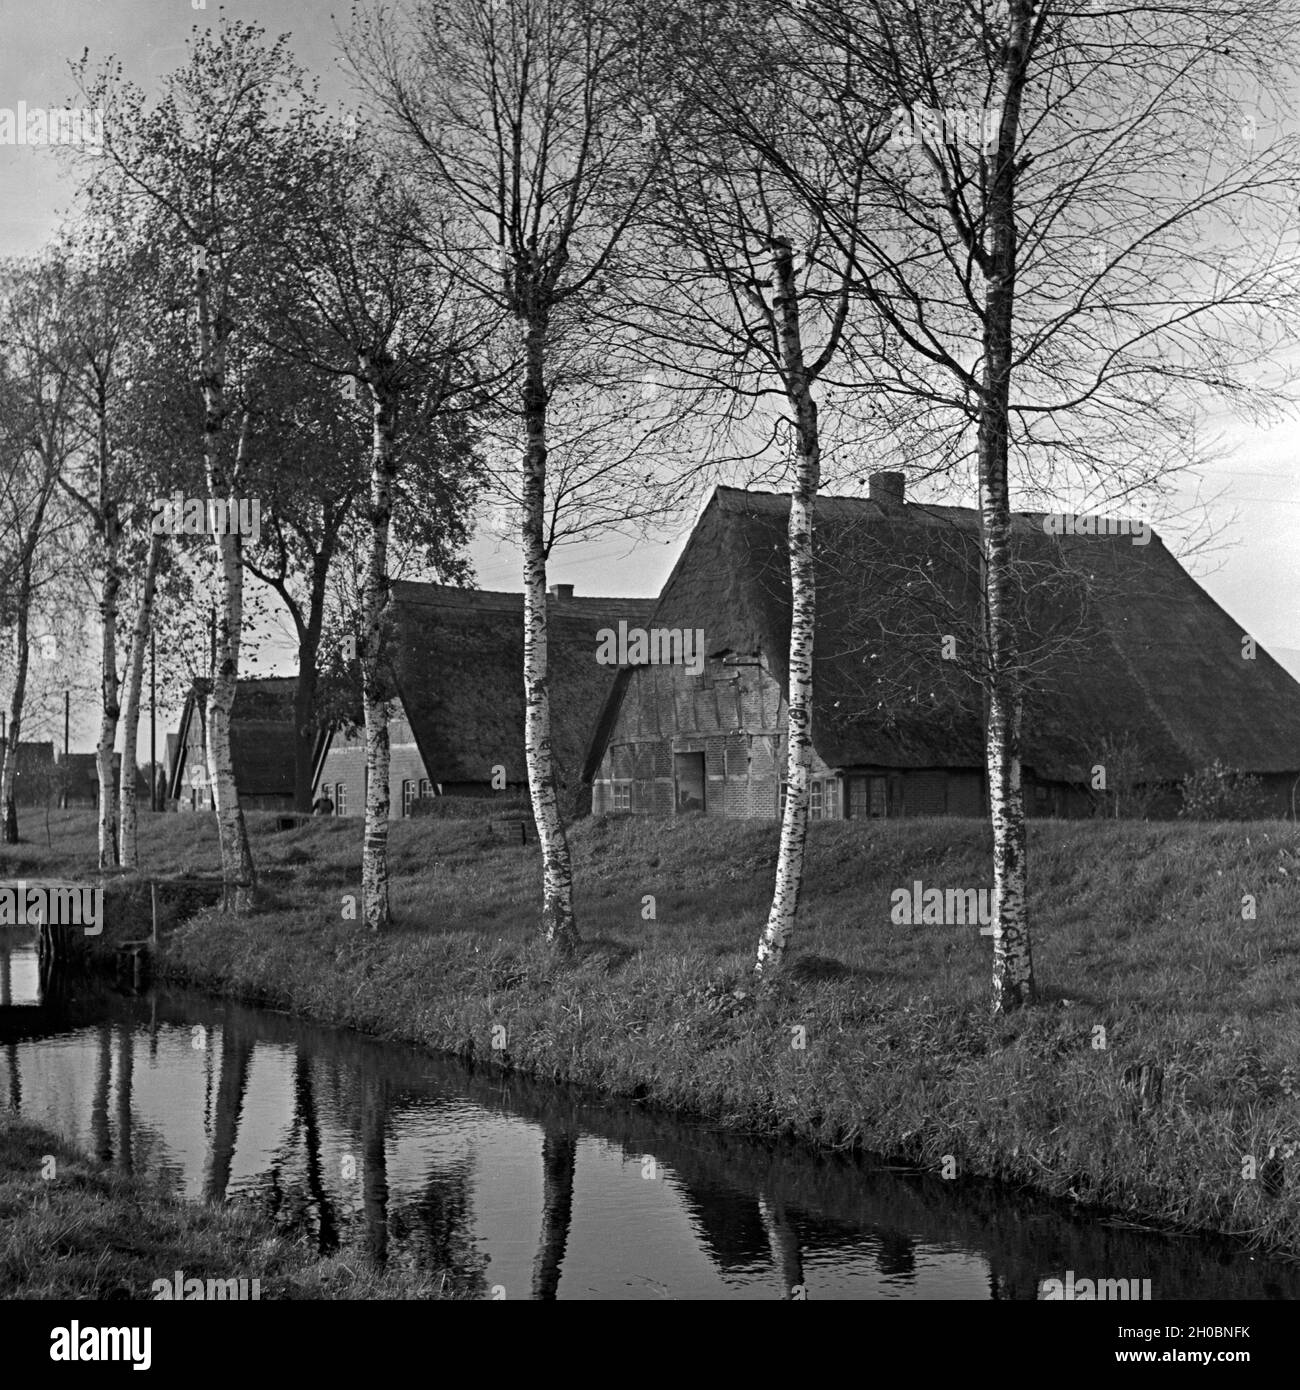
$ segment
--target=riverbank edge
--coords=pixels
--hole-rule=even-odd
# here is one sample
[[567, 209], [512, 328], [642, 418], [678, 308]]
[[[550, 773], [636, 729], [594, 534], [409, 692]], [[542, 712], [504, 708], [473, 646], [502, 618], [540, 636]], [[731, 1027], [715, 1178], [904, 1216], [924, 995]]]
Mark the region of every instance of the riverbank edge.
[[[1050, 1152], [1041, 1144], [1024, 1145], [999, 1130], [996, 1098], [974, 1107], [957, 1086], [943, 1087], [943, 1076], [970, 1060], [970, 1019], [950, 1019], [954, 1032], [935, 1053], [918, 1108], [897, 1105], [899, 1083], [878, 1085], [888, 1069], [866, 1070], [851, 1107], [826, 1095], [790, 1035], [804, 1015], [796, 983], [787, 976], [762, 1004], [733, 980], [698, 979], [698, 962], [675, 959], [649, 1006], [670, 1016], [684, 997], [696, 1021], [704, 1021], [713, 1062], [626, 1044], [641, 1030], [635, 1020], [621, 1016], [600, 987], [632, 954], [614, 942], [588, 941], [573, 962], [557, 957], [540, 942], [487, 952], [462, 933], [438, 937], [447, 971], [423, 975], [442, 982], [442, 989], [405, 999], [417, 976], [385, 968], [385, 955], [410, 939], [408, 930], [381, 939], [349, 937], [340, 948], [319, 954], [319, 938], [277, 937], [274, 959], [293, 963], [288, 983], [268, 981], [269, 957], [258, 949], [258, 916], [237, 920], [204, 910], [160, 945], [154, 968], [159, 981], [425, 1050], [472, 1066], [578, 1088], [592, 1095], [762, 1138], [794, 1141], [815, 1151], [852, 1152], [870, 1160], [995, 1185], [1092, 1218], [1116, 1217], [1155, 1234], [1194, 1235], [1233, 1251], [1289, 1262], [1300, 1259], [1296, 1165], [1286, 1164], [1284, 1206], [1268, 1224], [1243, 1222], [1241, 1173], [1211, 1189], [1202, 1170], [1185, 1188], [1152, 1182], [1151, 1149], [1177, 1147], [1181, 1135], [1156, 1134], [1161, 1118], [1111, 1084], [1102, 1097], [1127, 1137], [1122, 1144], [1101, 1132], [1082, 1147], [1106, 1161], [1080, 1162], [1078, 1143]], [[1086, 1056], [1090, 1023], [1068, 1015], [1069, 1000], [1055, 1000], [1007, 1019], [983, 1019], [982, 1037], [1044, 1046], [1047, 1061], [1060, 1061], [1061, 1037]], [[766, 1075], [754, 1071], [752, 1049], [722, 1082], [729, 1047], [762, 1032], [783, 1040]], [[1033, 1108], [1059, 1120], [1074, 1077], [1041, 1077]], [[882, 1029], [924, 1029], [932, 1047], [945, 1039], [922, 1007], [879, 1019]], [[535, 1012], [541, 995], [548, 1026], [520, 1027], [520, 1013]], [[457, 991], [456, 975], [476, 977], [483, 988]], [[1082, 1115], [1075, 1139], [1087, 1137], [1090, 1117]], [[1231, 1151], [1253, 1142], [1241, 1135]]]
[[246, 1297], [267, 1300], [435, 1300], [454, 1297], [442, 1278], [405, 1270], [377, 1270], [347, 1251], [323, 1256], [304, 1241], [277, 1233], [271, 1221], [246, 1203], [206, 1204], [172, 1197], [151, 1180], [109, 1169], [45, 1127], [6, 1111], [0, 1114], [0, 1300], [152, 1301], [162, 1293], [153, 1286], [161, 1279], [174, 1288], [178, 1270], [189, 1284], [187, 1301]]

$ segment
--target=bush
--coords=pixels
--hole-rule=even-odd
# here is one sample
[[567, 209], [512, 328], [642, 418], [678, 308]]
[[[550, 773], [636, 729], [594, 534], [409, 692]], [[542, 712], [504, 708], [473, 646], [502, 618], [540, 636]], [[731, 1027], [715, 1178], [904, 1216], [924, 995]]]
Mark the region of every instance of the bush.
[[1259, 778], [1228, 768], [1217, 758], [1213, 763], [1189, 775], [1180, 785], [1182, 804], [1179, 814], [1182, 818], [1200, 820], [1249, 820], [1257, 809], [1263, 787]]

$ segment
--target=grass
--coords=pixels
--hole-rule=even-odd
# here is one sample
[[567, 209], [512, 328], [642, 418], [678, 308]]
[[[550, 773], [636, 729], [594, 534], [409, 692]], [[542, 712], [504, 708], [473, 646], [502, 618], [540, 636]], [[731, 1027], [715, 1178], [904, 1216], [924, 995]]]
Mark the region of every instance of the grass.
[[308, 1300], [423, 1299], [444, 1297], [441, 1280], [414, 1271], [391, 1269], [380, 1272], [362, 1257], [341, 1252], [322, 1259], [309, 1245], [271, 1234], [264, 1218], [245, 1205], [205, 1206], [169, 1199], [142, 1180], [111, 1172], [78, 1153], [49, 1132], [0, 1111], [0, 1299], [150, 1300], [154, 1280], [171, 1278], [179, 1268], [187, 1279], [248, 1279], [259, 1279], [259, 1298]]
[[[205, 988], [550, 1079], [574, 1081], [739, 1130], [794, 1136], [820, 1146], [859, 1148], [938, 1171], [997, 1178], [1160, 1227], [1230, 1234], [1258, 1247], [1300, 1255], [1300, 837], [1292, 823], [1031, 822], [1031, 908], [1041, 1005], [1003, 1020], [988, 1016], [991, 944], [974, 926], [896, 926], [889, 919], [890, 892], [919, 878], [929, 887], [978, 887], [989, 883], [990, 833], [976, 821], [824, 822], [811, 826], [805, 894], [785, 976], [770, 998], [755, 1001], [750, 973], [775, 869], [777, 826], [737, 820], [594, 818], [571, 830], [582, 952], [559, 961], [535, 939], [541, 875], [536, 848], [484, 842], [481, 824], [431, 820], [394, 823], [390, 844], [395, 929], [377, 940], [344, 915], [345, 895], [359, 896], [360, 820], [332, 818], [276, 834], [273, 817], [253, 818], [254, 853], [266, 887], [266, 910], [240, 920], [206, 909], [165, 936], [161, 970]], [[142, 816], [143, 862], [215, 871], [216, 829], [207, 816]], [[54, 824], [54, 850], [19, 845], [0, 854], [0, 876], [26, 855], [44, 871], [72, 874], [94, 860], [90, 814], [69, 812]], [[1159, 1069], [1160, 1094], [1138, 1094], [1142, 1066]], [[110, 923], [110, 931], [139, 935], [139, 923]]]

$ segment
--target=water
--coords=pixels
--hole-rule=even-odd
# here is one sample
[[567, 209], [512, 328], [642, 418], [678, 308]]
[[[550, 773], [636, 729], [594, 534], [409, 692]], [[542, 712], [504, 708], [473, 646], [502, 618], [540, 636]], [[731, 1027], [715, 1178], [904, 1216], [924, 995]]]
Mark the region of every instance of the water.
[[186, 1199], [249, 1196], [286, 1229], [308, 1232], [321, 1250], [363, 1247], [374, 1259], [452, 1271], [460, 1287], [481, 1297], [581, 1299], [834, 1298], [869, 1299], [1033, 1299], [1046, 1278], [1149, 1278], [1154, 1299], [1294, 1299], [1300, 1296], [1300, 1268], [1235, 1254], [1199, 1239], [1157, 1237], [975, 1183], [955, 1183], [790, 1146], [762, 1143], [538, 1083], [477, 1073], [426, 1053], [180, 990], [125, 996], [93, 984], [44, 1000], [32, 939], [0, 931], [0, 1104], [51, 1128], [122, 1171], [152, 1175]]

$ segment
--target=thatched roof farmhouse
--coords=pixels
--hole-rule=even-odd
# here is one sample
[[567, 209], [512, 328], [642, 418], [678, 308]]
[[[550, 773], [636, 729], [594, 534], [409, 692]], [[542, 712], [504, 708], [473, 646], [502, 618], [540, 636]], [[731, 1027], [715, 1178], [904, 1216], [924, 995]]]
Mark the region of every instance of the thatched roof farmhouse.
[[[1213, 761], [1260, 777], [1272, 812], [1288, 813], [1300, 773], [1300, 687], [1186, 572], [1155, 534], [1049, 534], [1043, 515], [1025, 513], [1013, 519], [1018, 621], [1023, 630], [1025, 808], [1032, 814], [1083, 814], [1091, 809], [1096, 767], [1165, 790]], [[979, 516], [973, 509], [909, 503], [899, 474], [877, 474], [867, 498], [822, 497], [817, 504], [812, 800], [813, 817], [984, 813], [983, 692], [975, 674], [981, 645]], [[788, 496], [719, 488], [708, 502], [654, 610], [652, 628], [699, 630], [707, 658], [697, 676], [678, 663], [640, 664], [620, 671], [595, 731], [587, 766], [597, 811], [777, 816], [784, 768], [790, 600], [787, 542]]]
[[[231, 715], [231, 741], [233, 768], [240, 804], [246, 810], [292, 811], [294, 793], [294, 697], [297, 677], [243, 677], [238, 680]], [[212, 809], [212, 795], [207, 774], [206, 716], [207, 680], [198, 679], [187, 694], [175, 740], [167, 787], [168, 802], [181, 810]]]
[[[390, 780], [392, 815], [408, 814], [414, 797], [437, 795], [491, 796], [494, 768], [502, 769], [503, 790], [522, 790], [528, 785], [524, 759], [523, 594], [462, 589], [431, 583], [398, 582], [393, 585], [391, 608], [395, 679], [401, 709], [390, 725]], [[585, 814], [590, 808], [590, 788], [582, 776], [589, 740], [616, 672], [597, 660], [598, 632], [621, 621], [637, 624], [647, 619], [655, 600], [574, 596], [572, 585], [554, 585], [548, 595], [548, 649], [553, 749], [562, 804], [568, 814]], [[360, 733], [340, 730], [326, 742], [316, 776], [317, 793], [325, 790], [341, 814], [360, 815], [365, 805], [364, 748]]]

